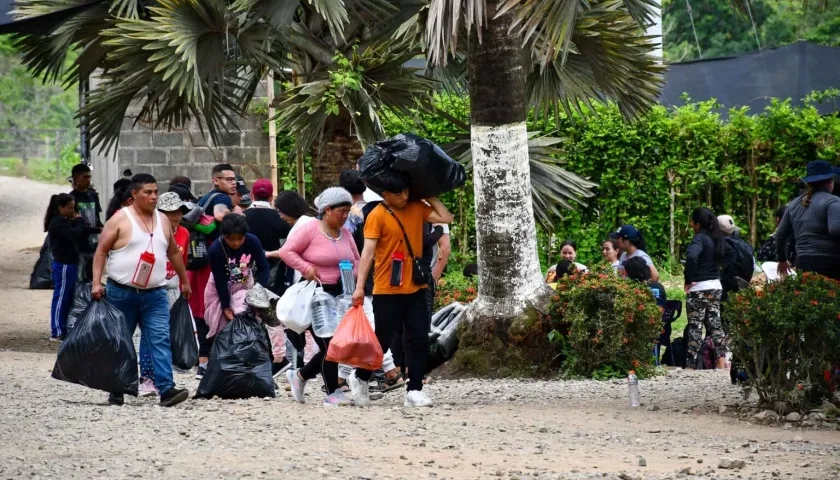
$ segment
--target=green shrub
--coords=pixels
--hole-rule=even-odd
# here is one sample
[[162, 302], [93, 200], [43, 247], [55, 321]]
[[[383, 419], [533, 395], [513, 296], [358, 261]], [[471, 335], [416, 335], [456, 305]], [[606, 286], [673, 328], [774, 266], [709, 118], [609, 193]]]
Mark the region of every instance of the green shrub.
[[454, 302], [460, 302], [464, 304], [471, 302], [476, 299], [478, 286], [478, 277], [465, 278], [461, 271], [453, 271], [442, 278], [437, 287], [435, 298], [434, 307], [435, 312], [448, 305]]
[[548, 319], [554, 329], [548, 339], [557, 344], [565, 358], [562, 369], [568, 374], [599, 378], [612, 378], [625, 375], [632, 368], [642, 373], [650, 370], [653, 346], [662, 330], [661, 317], [662, 313], [647, 285], [616, 276], [608, 267], [588, 274], [577, 274], [561, 279], [557, 284], [556, 293], [551, 303]]
[[829, 391], [824, 375], [825, 370], [840, 359], [840, 282], [817, 275], [806, 273], [768, 286], [763, 290], [749, 289], [736, 294], [724, 306], [726, 315], [731, 324], [733, 358], [749, 375], [744, 394], [755, 391], [763, 405], [770, 405], [776, 401], [784, 401], [797, 408], [805, 408], [808, 404], [815, 403]]

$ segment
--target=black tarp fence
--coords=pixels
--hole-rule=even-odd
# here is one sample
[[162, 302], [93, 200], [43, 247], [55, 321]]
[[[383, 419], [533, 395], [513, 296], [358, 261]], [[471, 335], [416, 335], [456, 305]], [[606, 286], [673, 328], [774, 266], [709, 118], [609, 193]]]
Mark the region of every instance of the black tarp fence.
[[[718, 111], [726, 118], [729, 108], [747, 106], [752, 113], [759, 113], [769, 106], [772, 98], [785, 99], [790, 98], [793, 106], [803, 105], [802, 99], [812, 92], [840, 87], [840, 48], [828, 47], [805, 41], [801, 41], [783, 47], [731, 57], [693, 61], [668, 65], [669, 69], [665, 76], [666, 83], [659, 101], [664, 106], [680, 106], [686, 103], [681, 97], [685, 92], [693, 102], [714, 98], [725, 107]], [[840, 109], [835, 101], [814, 105], [823, 114], [833, 113]]]

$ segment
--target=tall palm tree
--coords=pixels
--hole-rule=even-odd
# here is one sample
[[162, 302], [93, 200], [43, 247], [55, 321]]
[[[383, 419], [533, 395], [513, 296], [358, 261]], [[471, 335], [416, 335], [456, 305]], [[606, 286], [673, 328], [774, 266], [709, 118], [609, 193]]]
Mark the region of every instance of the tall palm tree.
[[[89, 5], [88, 0], [19, 0], [15, 14], [26, 19], [78, 6], [42, 33], [22, 36], [17, 40], [25, 62], [32, 71], [48, 80], [63, 78], [70, 84], [100, 69], [101, 84], [91, 92], [86, 106], [78, 113], [90, 123], [94, 146], [109, 150], [116, 145], [125, 114], [130, 104], [140, 104], [138, 121], [165, 129], [181, 126], [195, 118], [215, 141], [245, 114], [259, 84], [269, 70], [288, 88], [281, 93], [281, 126], [296, 136], [298, 150], [313, 153], [315, 189], [335, 183], [342, 168], [352, 168], [364, 145], [385, 138], [377, 115], [384, 109], [404, 114], [417, 103], [417, 97], [431, 93], [435, 83], [404, 64], [420, 52], [419, 43], [408, 37], [399, 42], [389, 41], [390, 34], [423, 6], [410, 0], [297, 0], [274, 2], [267, 0], [103, 0]], [[82, 51], [70, 70], [64, 70], [64, 59], [72, 46]]]
[[471, 327], [479, 339], [495, 336], [506, 345], [511, 328], [533, 318], [533, 309], [544, 311], [551, 293], [543, 281], [538, 261], [529, 164], [526, 112], [530, 106], [545, 114], [562, 108], [571, 113], [594, 100], [614, 100], [629, 118], [654, 104], [660, 90], [662, 67], [650, 54], [655, 45], [640, 28], [648, 22], [654, 0], [431, 0], [426, 27], [429, 60], [443, 66], [451, 56], [465, 53], [471, 110], [471, 147], [474, 170], [479, 278], [479, 295], [471, 310]]

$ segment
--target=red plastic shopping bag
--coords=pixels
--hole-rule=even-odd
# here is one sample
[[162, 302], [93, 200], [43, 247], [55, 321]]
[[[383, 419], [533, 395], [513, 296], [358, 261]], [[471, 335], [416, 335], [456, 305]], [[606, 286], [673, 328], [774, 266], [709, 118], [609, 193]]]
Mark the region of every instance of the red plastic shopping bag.
[[376, 370], [382, 367], [383, 359], [383, 351], [376, 336], [367, 319], [361, 306], [355, 306], [348, 311], [339, 325], [329, 344], [326, 360], [368, 370]]

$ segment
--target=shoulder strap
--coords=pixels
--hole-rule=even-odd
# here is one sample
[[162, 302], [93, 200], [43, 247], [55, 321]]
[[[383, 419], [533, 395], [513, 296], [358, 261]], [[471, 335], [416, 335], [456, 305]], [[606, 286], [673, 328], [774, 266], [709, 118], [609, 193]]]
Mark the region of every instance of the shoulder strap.
[[412, 247], [402, 223], [390, 207], [385, 205], [384, 202], [380, 204], [383, 208], [385, 208], [388, 213], [392, 215], [392, 216], [397, 222], [403, 234], [405, 243], [406, 243], [409, 255], [413, 260], [415, 257]]
[[206, 205], [210, 203], [212, 200], [214, 198], [220, 194], [219, 192], [215, 192], [204, 198], [206, 198], [207, 199], [203, 202], [199, 201], [199, 205], [202, 207], [206, 209]]

